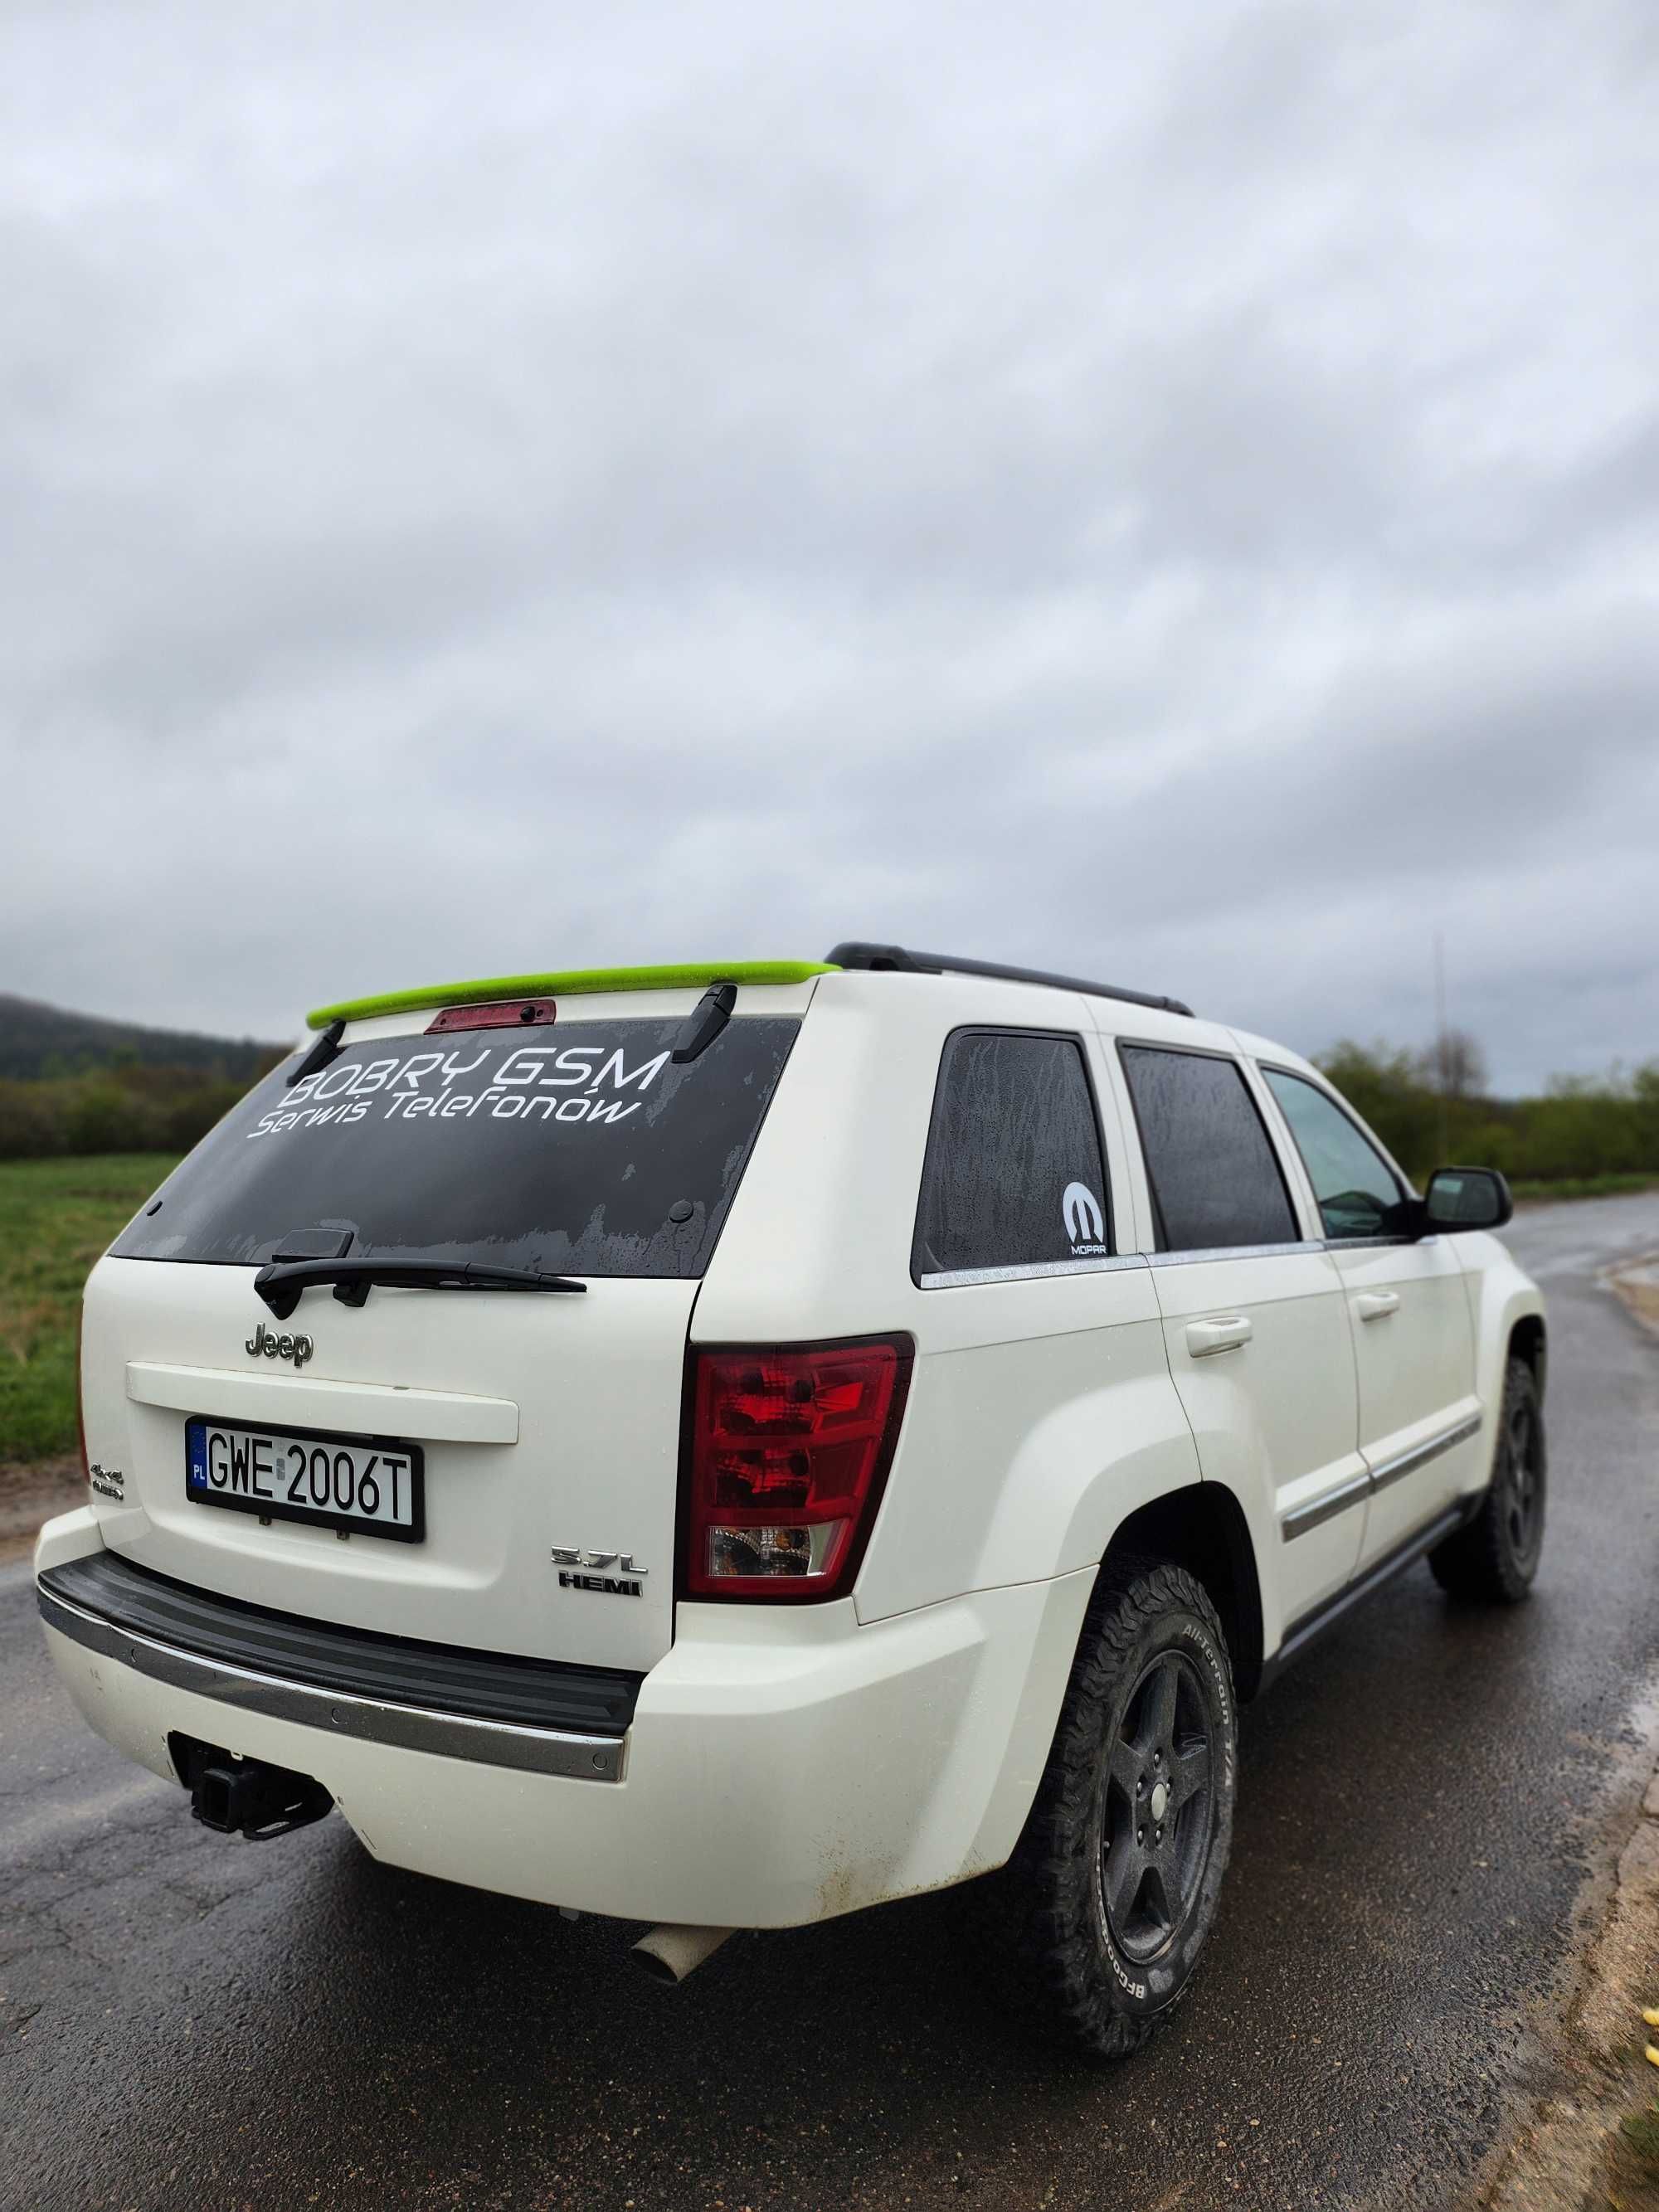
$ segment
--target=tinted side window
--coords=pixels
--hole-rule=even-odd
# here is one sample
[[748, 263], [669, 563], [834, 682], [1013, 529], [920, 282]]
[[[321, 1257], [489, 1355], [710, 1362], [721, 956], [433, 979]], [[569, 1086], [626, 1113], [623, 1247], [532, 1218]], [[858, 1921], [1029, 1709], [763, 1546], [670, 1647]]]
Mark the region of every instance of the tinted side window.
[[1240, 1067], [1226, 1058], [1127, 1045], [1119, 1048], [1136, 1115], [1157, 1213], [1162, 1249], [1176, 1251], [1297, 1242], [1300, 1234], [1275, 1154]]
[[970, 1269], [1037, 1265], [1094, 1257], [1110, 1251], [1105, 1176], [1093, 1101], [1080, 1047], [1075, 1040], [1028, 1033], [960, 1031], [948, 1040], [942, 1060], [921, 1188], [913, 1262], [915, 1277]]
[[1334, 1238], [1370, 1237], [1388, 1232], [1404, 1194], [1392, 1170], [1352, 1120], [1319, 1087], [1287, 1072], [1264, 1068], [1263, 1073], [1288, 1122], [1312, 1184], [1327, 1236]]

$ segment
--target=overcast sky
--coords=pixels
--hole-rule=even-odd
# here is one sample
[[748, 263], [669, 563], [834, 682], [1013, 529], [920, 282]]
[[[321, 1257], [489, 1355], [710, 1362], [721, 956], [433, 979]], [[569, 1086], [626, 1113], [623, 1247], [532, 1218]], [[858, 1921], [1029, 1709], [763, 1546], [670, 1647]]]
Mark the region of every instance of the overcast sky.
[[859, 934], [1105, 975], [1316, 1050], [1344, 1033], [1420, 1043], [1432, 1029], [1432, 937], [1443, 932], [1452, 1017], [1483, 1039], [1500, 1089], [1659, 1054], [1659, 18], [1652, 0], [936, 6], [204, 5], [6, 4], [0, 37], [0, 988], [155, 1023], [282, 1036], [319, 999], [449, 977], [635, 959], [810, 956]]

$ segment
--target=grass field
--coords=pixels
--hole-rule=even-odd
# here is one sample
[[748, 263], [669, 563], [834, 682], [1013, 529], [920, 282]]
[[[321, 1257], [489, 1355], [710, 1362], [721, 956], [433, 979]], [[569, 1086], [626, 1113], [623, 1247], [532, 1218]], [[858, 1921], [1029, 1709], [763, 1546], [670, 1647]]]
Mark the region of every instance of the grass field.
[[1540, 1202], [1629, 1194], [1648, 1191], [1659, 1186], [1659, 1179], [1649, 1173], [1612, 1173], [1595, 1176], [1559, 1179], [1551, 1182], [1516, 1181], [1511, 1186], [1516, 1200]]
[[31, 1462], [75, 1450], [76, 1445], [75, 1366], [80, 1296], [86, 1276], [105, 1247], [175, 1164], [171, 1154], [142, 1153], [0, 1162], [0, 1464]]
[[[139, 1153], [0, 1162], [0, 1466], [28, 1464], [72, 1452], [76, 1446], [75, 1371], [77, 1315], [82, 1286], [96, 1257], [176, 1163], [169, 1153]], [[1534, 1200], [1600, 1195], [1652, 1187], [1653, 1177], [1630, 1176], [1517, 1186], [1516, 1195]]]

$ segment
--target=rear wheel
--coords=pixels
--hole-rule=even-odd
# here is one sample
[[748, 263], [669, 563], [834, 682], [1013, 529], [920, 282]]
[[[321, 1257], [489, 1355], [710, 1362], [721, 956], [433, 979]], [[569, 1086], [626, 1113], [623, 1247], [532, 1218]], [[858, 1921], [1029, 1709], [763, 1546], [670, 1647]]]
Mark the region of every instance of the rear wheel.
[[1091, 1604], [1052, 1752], [1027, 1826], [1006, 1877], [1014, 1922], [1012, 1954], [1019, 1991], [1045, 2030], [1103, 2058], [1131, 2053], [1168, 2017], [1188, 1989], [1212, 1923], [1231, 1846], [1237, 1760], [1236, 1705], [1224, 1635], [1206, 1591], [1185, 1570], [1151, 1561], [1126, 1559], [1103, 1567]]
[[1547, 1483], [1544, 1430], [1535, 1376], [1527, 1360], [1514, 1355], [1509, 1360], [1492, 1480], [1475, 1518], [1430, 1553], [1431, 1569], [1442, 1587], [1454, 1595], [1502, 1603], [1517, 1603], [1528, 1595], [1537, 1571], [1543, 1540]]

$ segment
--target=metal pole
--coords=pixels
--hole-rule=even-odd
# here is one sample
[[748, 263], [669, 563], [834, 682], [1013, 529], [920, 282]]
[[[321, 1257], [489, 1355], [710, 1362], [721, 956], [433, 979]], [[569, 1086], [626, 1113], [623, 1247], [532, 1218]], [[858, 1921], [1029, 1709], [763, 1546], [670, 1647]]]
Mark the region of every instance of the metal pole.
[[1436, 1055], [1439, 1097], [1439, 1151], [1441, 1164], [1446, 1164], [1449, 1148], [1448, 1114], [1449, 1050], [1446, 1016], [1443, 933], [1437, 930], [1433, 937], [1437, 1048]]

